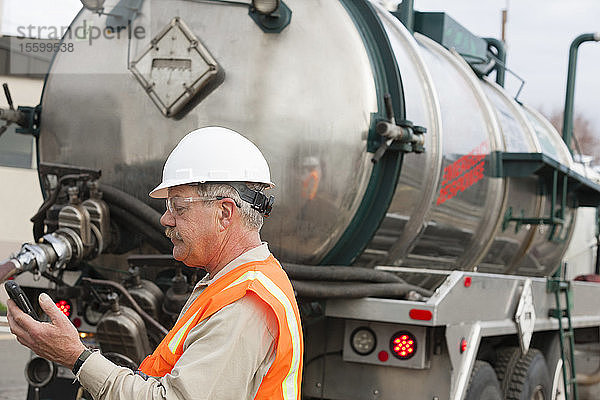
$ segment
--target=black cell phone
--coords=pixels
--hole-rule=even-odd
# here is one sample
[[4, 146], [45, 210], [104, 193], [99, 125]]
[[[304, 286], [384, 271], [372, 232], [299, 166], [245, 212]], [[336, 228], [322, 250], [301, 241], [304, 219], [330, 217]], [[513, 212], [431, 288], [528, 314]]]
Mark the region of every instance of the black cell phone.
[[38, 321], [40, 320], [31, 303], [20, 286], [16, 282], [12, 281], [6, 281], [5, 284], [5, 288], [7, 292], [10, 297], [18, 306], [22, 311], [29, 315], [33, 318]]

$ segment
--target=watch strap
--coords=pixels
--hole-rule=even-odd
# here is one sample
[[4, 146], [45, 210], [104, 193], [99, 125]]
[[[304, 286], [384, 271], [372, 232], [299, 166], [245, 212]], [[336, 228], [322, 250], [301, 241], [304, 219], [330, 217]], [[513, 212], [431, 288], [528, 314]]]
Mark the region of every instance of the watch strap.
[[80, 355], [77, 360], [76, 360], [72, 370], [73, 374], [76, 375], [79, 371], [82, 365], [93, 352], [91, 350], [86, 348]]

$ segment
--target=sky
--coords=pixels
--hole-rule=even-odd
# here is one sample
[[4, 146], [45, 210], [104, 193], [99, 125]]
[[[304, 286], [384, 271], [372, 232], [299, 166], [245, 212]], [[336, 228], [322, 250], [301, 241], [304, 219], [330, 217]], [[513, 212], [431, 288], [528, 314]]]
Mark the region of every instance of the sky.
[[[508, 7], [508, 16], [506, 41], [508, 46], [507, 66], [526, 81], [519, 100], [547, 114], [564, 108], [569, 44], [579, 34], [600, 31], [600, 0], [414, 0], [416, 11], [443, 11], [474, 33], [484, 37], [490, 36], [500, 38], [501, 32], [501, 10]], [[0, 0], [3, 5], [1, 33], [14, 35], [19, 25], [38, 25], [67, 26], [82, 5], [78, 0]], [[592, 121], [592, 126], [600, 138], [600, 42], [589, 42], [582, 45], [579, 50], [575, 98], [575, 111]], [[507, 80], [507, 90], [515, 95], [519, 81], [509, 76]], [[115, 3], [111, 0], [107, 0], [106, 4]]]
[[[501, 10], [508, 7], [508, 18], [506, 30], [507, 56], [507, 66], [526, 82], [519, 99], [546, 114], [564, 109], [569, 47], [573, 39], [583, 33], [600, 32], [600, 0], [486, 0], [482, 1], [468, 0], [415, 0], [415, 9], [422, 11], [444, 11], [475, 34], [484, 37], [490, 36], [500, 38], [501, 34]], [[574, 110], [591, 120], [597, 136], [600, 137], [600, 42], [586, 42], [579, 47], [576, 80]], [[512, 94], [516, 94], [516, 79], [507, 76], [507, 87]]]

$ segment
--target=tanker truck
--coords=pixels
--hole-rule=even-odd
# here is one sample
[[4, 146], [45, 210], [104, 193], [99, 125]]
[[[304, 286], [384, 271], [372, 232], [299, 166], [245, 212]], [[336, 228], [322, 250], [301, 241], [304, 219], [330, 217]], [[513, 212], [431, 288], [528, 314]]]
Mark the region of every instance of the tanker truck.
[[[134, 369], [168, 331], [199, 275], [172, 259], [170, 246], [158, 221], [165, 205], [147, 196], [160, 178], [165, 157], [187, 132], [203, 126], [225, 126], [241, 132], [261, 149], [270, 164], [276, 202], [261, 234], [292, 280], [300, 306], [305, 339], [303, 394], [304, 399], [577, 399], [599, 381], [597, 350], [600, 346], [600, 285], [572, 278], [598, 274], [596, 251], [600, 178], [593, 170], [574, 160], [570, 146], [544, 117], [504, 89], [505, 49], [498, 39], [476, 37], [446, 14], [414, 11], [410, 0], [390, 9], [375, 0], [191, 1], [117, 0], [104, 2], [83, 1], [84, 6], [57, 43], [38, 106], [2, 110], [1, 117], [36, 138], [39, 175], [44, 201], [33, 218], [33, 240], [1, 265], [0, 280], [15, 278], [33, 298], [47, 291], [79, 330], [83, 341], [117, 363]], [[33, 355], [26, 369], [30, 398], [61, 399], [87, 397], [68, 370]], [[35, 40], [17, 37], [14, 44], [34, 48]]]

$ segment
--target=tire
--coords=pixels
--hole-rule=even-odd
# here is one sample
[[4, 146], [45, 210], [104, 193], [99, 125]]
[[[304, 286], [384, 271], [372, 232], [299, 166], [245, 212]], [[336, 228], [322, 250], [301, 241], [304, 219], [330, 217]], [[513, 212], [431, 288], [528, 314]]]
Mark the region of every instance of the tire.
[[503, 399], [499, 383], [494, 370], [489, 363], [482, 361], [476, 360], [471, 375], [465, 398], [465, 400], [501, 400]]
[[508, 400], [551, 400], [552, 382], [544, 355], [537, 349], [529, 349], [526, 355], [522, 356], [519, 348], [512, 348], [499, 349], [495, 370], [500, 382], [501, 390], [504, 398]]

